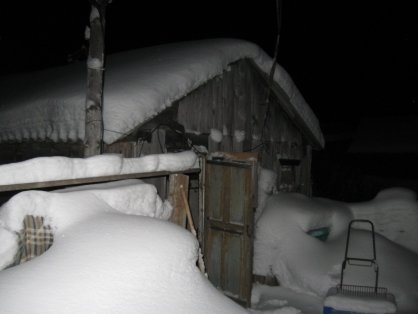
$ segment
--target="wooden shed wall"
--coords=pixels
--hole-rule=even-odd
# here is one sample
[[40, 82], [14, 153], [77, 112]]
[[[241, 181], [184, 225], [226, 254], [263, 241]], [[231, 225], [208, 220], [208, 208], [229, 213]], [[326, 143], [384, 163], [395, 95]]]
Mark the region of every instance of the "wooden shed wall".
[[[179, 101], [178, 112], [178, 122], [183, 125], [186, 131], [193, 131], [204, 134], [209, 134], [211, 129], [217, 129], [225, 134], [221, 143], [209, 143], [209, 151], [218, 150], [234, 151], [251, 150], [261, 144], [261, 135], [264, 123], [264, 137], [262, 141], [266, 144], [264, 149], [272, 156], [280, 153], [292, 158], [300, 158], [303, 150], [303, 140], [299, 130], [283, 110], [276, 97], [272, 97], [266, 118], [267, 104], [266, 106], [267, 86], [265, 78], [253, 67], [251, 61], [243, 60], [232, 65], [230, 70], [211, 80]], [[241, 143], [233, 134], [237, 131], [245, 131], [245, 140]]]
[[[209, 152], [220, 151], [253, 151], [259, 153], [261, 166], [276, 171], [278, 175], [278, 186], [282, 186], [284, 190], [298, 191], [307, 194], [311, 192], [310, 175], [311, 154], [308, 142], [303, 136], [299, 128], [283, 109], [282, 101], [289, 101], [282, 96], [279, 98], [275, 93], [271, 94], [269, 105], [265, 102], [268, 94], [268, 79], [248, 60], [243, 60], [231, 65], [230, 70], [211, 80], [182, 99], [178, 103], [177, 121], [183, 126], [187, 134], [195, 133], [207, 138], [207, 145]], [[210, 137], [211, 129], [215, 129], [223, 133], [222, 142], [216, 142]], [[244, 140], [234, 135], [243, 131], [245, 135]], [[289, 169], [290, 175], [286, 175], [284, 169]]]
[[[276, 84], [274, 93], [271, 93], [270, 104], [266, 104], [268, 89], [268, 78], [249, 60], [241, 60], [231, 65], [229, 70], [211, 80], [182, 98], [165, 111], [138, 128], [127, 138], [111, 145], [105, 145], [105, 153], [120, 153], [127, 157], [133, 157], [150, 154], [161, 153], [176, 149], [187, 148], [185, 137], [192, 139], [193, 144], [204, 144], [209, 152], [220, 151], [253, 151], [259, 153], [261, 166], [276, 171], [278, 175], [278, 186], [287, 186], [285, 181], [282, 185], [280, 180], [293, 180], [294, 190], [310, 194], [310, 170], [311, 156], [309, 143], [295, 122], [283, 109], [287, 101], [285, 93], [280, 93], [280, 88]], [[0, 163], [14, 162], [41, 156], [58, 156], [83, 157], [83, 143], [24, 142], [0, 144]], [[210, 136], [211, 129], [215, 129], [223, 133], [222, 142], [216, 142]], [[245, 132], [244, 141], [234, 133]], [[183, 142], [183, 147], [179, 147], [177, 142]]]

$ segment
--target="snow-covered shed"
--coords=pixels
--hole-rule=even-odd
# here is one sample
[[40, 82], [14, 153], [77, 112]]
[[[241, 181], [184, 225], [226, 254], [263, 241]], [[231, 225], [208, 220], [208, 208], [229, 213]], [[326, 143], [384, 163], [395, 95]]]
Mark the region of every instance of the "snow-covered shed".
[[[324, 142], [318, 120], [286, 71], [277, 64], [273, 76], [270, 75], [273, 61], [261, 48], [250, 42], [234, 39], [212, 39], [190, 42], [177, 43], [112, 54], [107, 58], [103, 108], [104, 152], [122, 154], [125, 158], [190, 150], [216, 157], [208, 161], [199, 175], [194, 174], [189, 185], [189, 200], [206, 261], [209, 278], [215, 286], [220, 287], [235, 300], [244, 305], [249, 306], [251, 294], [254, 221], [254, 210], [257, 206], [257, 169], [261, 178], [267, 170], [274, 182], [268, 182], [269, 187], [275, 185], [282, 191], [296, 191], [309, 195], [311, 191], [311, 150], [323, 148]], [[71, 65], [4, 79], [0, 85], [0, 163], [8, 163], [43, 156], [82, 157], [84, 149], [86, 65], [81, 62]], [[175, 180], [161, 183], [163, 194], [182, 196], [185, 185]], [[228, 152], [225, 154], [211, 154], [217, 152]], [[259, 188], [267, 188], [261, 184]]]
[[[107, 59], [103, 109], [104, 135], [104, 151], [120, 153], [127, 157], [188, 149], [193, 145], [199, 150], [204, 146], [208, 152], [220, 151], [251, 151], [259, 153], [261, 166], [278, 172], [279, 187], [310, 194], [310, 178], [311, 148], [318, 149], [325, 145], [317, 119], [286, 71], [277, 64], [272, 83], [268, 80], [273, 60], [258, 46], [246, 41], [234, 39], [212, 39], [198, 41], [177, 43], [135, 50], [109, 55]], [[85, 102], [86, 67], [83, 62], [66, 66], [2, 79], [0, 86], [0, 163], [6, 163], [41, 156], [60, 156], [81, 157], [83, 153]]]

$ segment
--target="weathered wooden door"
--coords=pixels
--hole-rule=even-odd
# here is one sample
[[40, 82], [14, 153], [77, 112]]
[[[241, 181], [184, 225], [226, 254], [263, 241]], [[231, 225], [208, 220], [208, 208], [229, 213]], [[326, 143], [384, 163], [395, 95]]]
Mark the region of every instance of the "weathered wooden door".
[[253, 238], [254, 224], [253, 220], [256, 201], [256, 161], [228, 160], [208, 160], [206, 164], [205, 181], [205, 232], [204, 255], [209, 280], [218, 288], [222, 290], [225, 294], [244, 306], [250, 307], [252, 280]]

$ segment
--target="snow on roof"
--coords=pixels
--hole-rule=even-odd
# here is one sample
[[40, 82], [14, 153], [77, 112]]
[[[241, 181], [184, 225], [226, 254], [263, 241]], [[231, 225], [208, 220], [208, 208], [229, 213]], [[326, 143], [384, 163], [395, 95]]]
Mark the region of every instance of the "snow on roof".
[[[104, 142], [110, 144], [130, 133], [136, 127], [153, 117], [176, 101], [207, 81], [228, 69], [229, 64], [244, 58], [250, 58], [267, 74], [270, 70], [272, 60], [262, 49], [253, 43], [236, 39], [213, 39], [178, 43], [152, 47], [109, 55], [107, 59], [104, 95]], [[0, 85], [0, 141], [44, 140], [61, 141], [75, 141], [84, 139], [84, 113], [86, 76], [85, 71], [85, 64], [78, 63], [60, 68], [56, 68], [13, 78], [5, 78]], [[275, 73], [275, 80], [287, 94], [294, 109], [322, 146], [324, 142], [317, 118], [312, 111], [288, 74], [282, 67], [278, 66]]]

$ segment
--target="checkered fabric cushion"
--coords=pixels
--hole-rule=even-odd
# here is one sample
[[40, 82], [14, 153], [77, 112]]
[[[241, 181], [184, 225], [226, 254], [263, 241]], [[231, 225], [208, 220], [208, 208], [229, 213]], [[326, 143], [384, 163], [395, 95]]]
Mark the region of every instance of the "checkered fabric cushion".
[[52, 246], [53, 242], [53, 233], [51, 227], [48, 225], [44, 225], [44, 218], [39, 216], [26, 215], [23, 222], [24, 228], [18, 233], [19, 241], [19, 247], [14, 262], [14, 266], [30, 260], [42, 254], [46, 251]]

